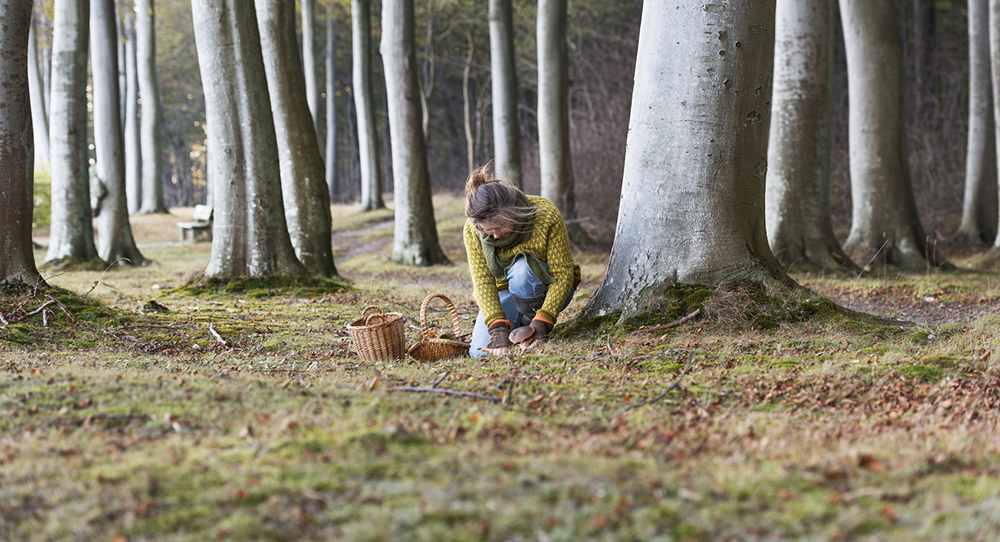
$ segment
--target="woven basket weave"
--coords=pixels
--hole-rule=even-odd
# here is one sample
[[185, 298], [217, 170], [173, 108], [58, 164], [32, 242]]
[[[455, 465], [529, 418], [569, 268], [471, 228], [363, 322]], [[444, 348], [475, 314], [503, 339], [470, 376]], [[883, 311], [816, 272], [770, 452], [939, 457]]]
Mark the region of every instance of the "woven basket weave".
[[[390, 360], [403, 359], [406, 349], [406, 341], [403, 315], [399, 313], [385, 313], [380, 308], [373, 306], [366, 306], [360, 318], [350, 323], [347, 328], [355, 348], [360, 358], [367, 361]], [[367, 314], [371, 310], [377, 310], [376, 314]]]
[[420, 335], [420, 340], [409, 347], [408, 354], [415, 359], [422, 361], [435, 361], [453, 357], [468, 356], [470, 344], [462, 341], [434, 337], [427, 324], [427, 309], [431, 300], [438, 297], [444, 301], [451, 315], [454, 334], [455, 338], [461, 335], [458, 312], [453, 303], [444, 295], [435, 293], [427, 296], [421, 304], [420, 317], [421, 328]]

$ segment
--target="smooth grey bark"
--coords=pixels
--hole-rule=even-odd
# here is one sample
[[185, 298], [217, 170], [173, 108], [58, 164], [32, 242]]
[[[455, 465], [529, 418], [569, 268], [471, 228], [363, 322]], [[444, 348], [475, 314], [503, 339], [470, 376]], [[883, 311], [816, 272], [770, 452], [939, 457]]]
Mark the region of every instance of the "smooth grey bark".
[[589, 318], [621, 311], [622, 320], [644, 311], [649, 303], [662, 298], [663, 288], [672, 283], [698, 283], [713, 287], [735, 278], [791, 284], [769, 249], [765, 232], [764, 187], [767, 164], [768, 114], [774, 32], [774, 1], [733, 1], [723, 9], [689, 9], [685, 0], [666, 0], [643, 3], [617, 231], [605, 279], [580, 316]]
[[567, 0], [539, 0], [537, 20], [538, 66], [538, 128], [541, 195], [555, 204], [566, 221], [575, 217], [575, 206], [569, 133], [568, 72], [566, 45]]
[[945, 263], [940, 255], [928, 249], [924, 232], [917, 213], [906, 150], [904, 109], [902, 44], [892, 3], [866, 0], [840, 0], [848, 71], [849, 107], [849, 147], [852, 201], [852, 227], [843, 249], [853, 261], [866, 268], [875, 263], [916, 270]]
[[298, 52], [295, 8], [294, 3], [283, 0], [256, 0], [255, 5], [278, 151], [282, 192], [289, 235], [297, 256], [306, 269], [322, 276], [330, 277], [336, 275], [331, 242], [331, 217], [329, 191], [325, 181], [323, 162], [315, 130], [304, 128], [311, 125], [312, 120], [306, 98], [306, 85]]
[[470, 33], [467, 39], [468, 44], [466, 57], [463, 69], [463, 106], [464, 130], [466, 138], [467, 166], [470, 173], [476, 169], [475, 146], [475, 139], [473, 127], [473, 103], [471, 85], [471, 67], [474, 49], [474, 42]]
[[142, 178], [142, 204], [139, 212], [145, 214], [166, 213], [162, 175], [162, 118], [163, 114], [156, 67], [155, 30], [155, 11], [154, 0], [136, 0], [136, 48], [140, 99], [142, 105], [141, 116]]
[[211, 257], [205, 272], [205, 277], [265, 276], [275, 274], [297, 274], [305, 271], [296, 256], [289, 237], [283, 208], [278, 153], [257, 24], [253, 4], [244, 0], [192, 0], [195, 36], [206, 103], [209, 175], [214, 193], [214, 231]]
[[517, 114], [517, 88], [518, 84], [516, 72], [511, 0], [489, 0], [489, 18], [493, 112], [494, 166], [497, 176], [506, 180], [518, 188], [523, 188], [520, 148], [520, 129]]
[[338, 134], [337, 125], [336, 50], [337, 35], [336, 30], [336, 20], [330, 8], [327, 12], [326, 37], [326, 56], [325, 60], [326, 74], [326, 129], [325, 162], [325, 178], [331, 200], [335, 200], [340, 197], [341, 190], [338, 184], [337, 141]]
[[[302, 54], [301, 63], [304, 73], [306, 98], [311, 118], [312, 125], [318, 134], [320, 123], [320, 95], [317, 77], [317, 61], [315, 31], [315, 0], [301, 0], [302, 36]], [[319, 140], [317, 135], [317, 145]]]
[[91, 214], [87, 148], [88, 144], [86, 87], [87, 81], [87, 60], [89, 29], [89, 2], [85, 0], [56, 0], [54, 8], [50, 110], [50, 140], [52, 192], [50, 238], [45, 261], [61, 260], [88, 261], [98, 259], [93, 237], [93, 223]]
[[776, 15], [772, 98], [765, 197], [766, 225], [770, 248], [778, 261], [787, 269], [793, 268], [820, 271], [855, 268], [837, 241], [832, 228], [830, 194], [830, 167], [834, 26], [834, 0], [776, 0]]
[[118, 72], [119, 96], [120, 100], [119, 111], [123, 128], [125, 123], [127, 73], [125, 62], [126, 55], [125, 46], [125, 32], [123, 16], [120, 10], [122, 6], [120, 1], [115, 1], [114, 11], [115, 17], [116, 35], [120, 38], [116, 42], [117, 50]]
[[[1000, 0], [989, 0], [988, 13], [988, 28], [992, 29], [989, 33], [989, 43], [993, 107], [993, 120], [1000, 118], [1000, 31], [992, 31], [1000, 28]], [[1000, 160], [1000, 123], [994, 122], [993, 126], [994, 130], [993, 135], [996, 157]], [[1000, 256], [1000, 226], [998, 226], [998, 233], [995, 237], [990, 253], [994, 256]]]
[[969, 125], [967, 137], [966, 170], [961, 222], [956, 235], [963, 242], [973, 244], [980, 240], [991, 245], [997, 233], [998, 203], [997, 153], [994, 130], [993, 90], [990, 61], [989, 0], [968, 0], [969, 66]]
[[382, 195], [382, 173], [380, 168], [372, 81], [370, 15], [370, 0], [351, 0], [353, 77], [353, 90], [357, 120], [358, 141], [361, 179], [361, 206], [363, 211], [369, 211], [385, 207]]
[[142, 159], [138, 94], [138, 85], [135, 22], [134, 12], [130, 11], [125, 14], [124, 28], [125, 32], [125, 69], [126, 67], [124, 140], [125, 146], [125, 179], [128, 210], [130, 214], [139, 212], [142, 202]]
[[147, 261], [136, 247], [128, 217], [125, 181], [124, 140], [122, 132], [119, 92], [117, 50], [117, 31], [113, 0], [92, 0], [91, 5], [90, 22], [93, 89], [93, 114], [95, 154], [98, 177], [107, 190], [98, 215], [98, 254], [105, 262], [123, 265], [145, 265]]
[[414, 35], [414, 0], [383, 0], [381, 53], [385, 68], [394, 188], [394, 237], [392, 260], [403, 265], [426, 266], [450, 263], [439, 244], [431, 194], [430, 178], [422, 122], [422, 109], [418, 79]]
[[27, 44], [27, 62], [28, 92], [30, 100], [34, 138], [34, 162], [36, 166], [43, 166], [47, 168], [50, 161], [47, 104], [44, 98], [44, 92], [41, 74], [39, 70], [38, 54], [36, 46], [36, 19], [32, 16], [29, 28], [29, 34]]
[[21, 0], [1, 0], [0, 5], [0, 27], [6, 30], [0, 34], [0, 144], [0, 283], [45, 284], [34, 263], [31, 234], [33, 202], [33, 162], [32, 109], [29, 94], [29, 29], [34, 26], [31, 21], [32, 3]]

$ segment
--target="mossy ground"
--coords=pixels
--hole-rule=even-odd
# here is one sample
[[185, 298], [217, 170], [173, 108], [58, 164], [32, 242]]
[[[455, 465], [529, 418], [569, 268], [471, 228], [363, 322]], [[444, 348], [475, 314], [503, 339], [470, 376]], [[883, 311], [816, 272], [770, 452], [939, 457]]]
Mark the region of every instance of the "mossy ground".
[[[352, 353], [345, 327], [368, 304], [405, 314], [409, 339], [415, 340], [420, 301], [432, 291], [455, 300], [466, 332], [476, 314], [465, 268], [411, 269], [388, 263], [387, 241], [370, 251], [337, 262], [350, 287], [312, 292], [293, 282], [199, 294], [176, 288], [195, 281], [208, 258], [208, 246], [149, 245], [142, 250], [156, 263], [145, 268], [71, 272], [45, 278], [81, 301], [66, 303], [75, 323], [56, 313], [46, 329], [36, 315], [0, 330], [0, 540], [749, 540], [990, 540], [999, 536], [1000, 455], [994, 432], [1000, 419], [1000, 375], [995, 352], [1000, 320], [994, 312], [907, 327], [886, 324], [887, 311], [860, 320], [804, 293], [781, 294], [748, 284], [709, 295], [697, 287], [677, 287], [647, 321], [577, 330], [566, 325], [595, 291], [607, 255], [580, 254], [585, 279], [551, 343], [523, 355], [487, 360], [362, 362]], [[980, 273], [870, 279], [797, 277], [814, 290], [914, 302], [914, 307], [993, 306], [997, 298]], [[444, 250], [454, 262], [464, 261], [453, 199], [438, 205]], [[495, 397], [496, 401], [393, 389], [398, 386], [431, 386]], [[647, 334], [641, 327], [674, 321], [698, 305], [706, 312], [684, 326]], [[177, 217], [135, 217], [137, 232], [165, 230]], [[31, 292], [0, 300], [5, 315]], [[650, 405], [626, 410], [676, 384], [672, 391]], [[345, 220], [364, 223], [348, 206], [335, 208]], [[754, 303], [753, 317], [725, 310]]]

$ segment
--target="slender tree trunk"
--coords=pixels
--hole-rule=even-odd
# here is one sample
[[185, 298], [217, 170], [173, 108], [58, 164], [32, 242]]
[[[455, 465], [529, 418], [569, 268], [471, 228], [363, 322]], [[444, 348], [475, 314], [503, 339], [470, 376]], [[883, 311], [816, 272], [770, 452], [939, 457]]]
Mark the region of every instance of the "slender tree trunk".
[[853, 213], [851, 231], [844, 247], [845, 252], [859, 265], [881, 264], [916, 270], [945, 263], [940, 255], [930, 250], [916, 208], [906, 150], [903, 87], [902, 46], [892, 3], [863, 0], [840, 0], [848, 68], [849, 97], [849, 146]]
[[475, 146], [475, 139], [473, 127], [473, 115], [472, 111], [474, 107], [471, 86], [471, 67], [474, 49], [474, 44], [471, 34], [467, 38], [468, 45], [466, 57], [463, 70], [463, 103], [464, 127], [466, 139], [467, 159], [467, 165], [470, 173], [476, 169]]
[[125, 123], [127, 74], [125, 60], [126, 56], [125, 45], [125, 33], [123, 15], [120, 10], [122, 4], [120, 0], [116, 0], [114, 7], [114, 14], [116, 34], [120, 39], [116, 40], [117, 51], [118, 71], [119, 97], [120, 98], [119, 111], [121, 118], [121, 124], [123, 128]]
[[288, 233], [282, 201], [278, 152], [253, 4], [244, 0], [192, 0], [195, 36], [205, 97], [208, 134], [210, 178], [214, 192], [214, 231], [211, 257], [205, 272], [205, 277], [265, 276], [275, 274], [297, 274], [305, 271], [294, 252]]
[[142, 158], [140, 129], [136, 43], [134, 12], [128, 11], [125, 18], [125, 64], [126, 70], [124, 135], [125, 151], [125, 179], [128, 209], [130, 214], [137, 213], [141, 207], [142, 199]]
[[98, 218], [98, 254], [104, 261], [121, 265], [144, 265], [148, 263], [135, 245], [128, 217], [125, 183], [124, 142], [121, 123], [119, 88], [117, 73], [117, 35], [113, 0], [92, 0], [90, 17], [94, 107], [94, 136], [97, 172], [100, 180], [107, 190]]
[[935, 47], [935, 13], [934, 0], [913, 0], [915, 64], [917, 79], [917, 88], [920, 105], [924, 105], [935, 92], [933, 55]]
[[29, 94], [29, 29], [34, 27], [31, 20], [32, 3], [21, 0], [1, 0], [0, 5], [0, 26], [6, 30], [0, 34], [0, 72], [3, 82], [0, 86], [0, 284], [6, 283], [45, 284], [34, 264], [31, 234], [33, 193], [32, 109]]
[[141, 128], [142, 163], [142, 203], [140, 212], [146, 214], [167, 212], [164, 199], [162, 157], [162, 107], [156, 68], [155, 29], [155, 13], [154, 0], [136, 0], [136, 50], [138, 65], [139, 91], [142, 105]]
[[566, 220], [575, 218], [575, 201], [571, 165], [568, 108], [568, 81], [566, 41], [567, 0], [539, 0], [537, 28], [538, 58], [538, 118], [541, 195], [553, 202]]
[[304, 72], [306, 97], [313, 127], [317, 132], [317, 142], [319, 142], [318, 134], [320, 125], [320, 95], [317, 77], [317, 62], [315, 32], [315, 0], [301, 0], [302, 34], [302, 54], [301, 63]]
[[495, 171], [498, 177], [505, 179], [518, 188], [523, 188], [521, 169], [520, 142], [520, 129], [517, 114], [517, 80], [514, 45], [511, 0], [489, 0], [489, 20], [491, 51], [491, 65], [493, 100], [493, 126]]
[[52, 75], [50, 109], [50, 138], [52, 193], [50, 237], [46, 260], [88, 261], [98, 259], [93, 237], [93, 225], [90, 204], [87, 147], [88, 143], [86, 86], [87, 82], [87, 68], [89, 5], [87, 0], [55, 0], [52, 57]]
[[381, 52], [385, 67], [394, 187], [395, 213], [394, 241], [392, 260], [405, 265], [425, 266], [450, 263], [440, 247], [434, 214], [425, 142], [422, 129], [420, 96], [414, 38], [414, 11], [413, 0], [383, 0]]
[[833, 28], [834, 0], [776, 0], [775, 52], [766, 190], [766, 222], [770, 248], [782, 266], [819, 271], [855, 268], [841, 248], [832, 229], [830, 197], [830, 165], [833, 63]]
[[34, 136], [34, 160], [35, 166], [43, 166], [47, 168], [50, 161], [47, 103], [44, 97], [42, 79], [39, 69], [38, 54], [36, 47], [36, 21], [32, 16], [29, 31], [27, 54], [27, 66], [28, 80]]
[[361, 202], [363, 211], [369, 211], [385, 207], [382, 195], [382, 173], [380, 168], [372, 80], [370, 16], [370, 0], [352, 0], [351, 7], [353, 52], [353, 90], [356, 109], [361, 178]]
[[262, 52], [273, 116], [280, 166], [281, 183], [285, 214], [292, 244], [300, 261], [309, 271], [328, 277], [336, 275], [331, 244], [331, 221], [329, 191], [325, 181], [323, 165], [315, 130], [303, 129], [312, 122], [306, 96], [306, 85], [297, 48], [294, 3], [282, 0], [256, 0], [255, 4], [261, 39]]
[[698, 283], [712, 287], [737, 278], [789, 282], [768, 247], [763, 209], [767, 148], [767, 119], [772, 65], [774, 1], [732, 1], [723, 9], [679, 9], [687, 4], [680, 0], [643, 3], [620, 208], [615, 239], [605, 279], [580, 316], [588, 318], [620, 311], [622, 320], [642, 312], [672, 283]]
[[961, 222], [957, 234], [958, 238], [969, 245], [981, 240], [992, 245], [997, 232], [998, 206], [997, 151], [994, 132], [993, 92], [990, 69], [989, 0], [968, 0], [969, 58], [970, 71], [969, 88], [969, 124], [967, 144], [965, 185]]
[[336, 77], [336, 21], [332, 7], [327, 10], [326, 42], [326, 120], [327, 134], [325, 150], [325, 176], [329, 194], [332, 201], [340, 200], [341, 190], [338, 184], [337, 139], [338, 135], [337, 126], [337, 104], [336, 97], [338, 91]]

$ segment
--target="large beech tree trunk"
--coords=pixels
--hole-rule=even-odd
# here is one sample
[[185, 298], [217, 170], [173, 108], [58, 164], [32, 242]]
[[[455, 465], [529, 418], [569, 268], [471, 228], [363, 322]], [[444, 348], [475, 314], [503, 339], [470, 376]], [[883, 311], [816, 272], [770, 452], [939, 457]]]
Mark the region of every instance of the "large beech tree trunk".
[[[317, 77], [317, 68], [315, 30], [315, 0], [301, 0], [302, 40], [302, 56], [300, 60], [304, 75], [305, 93], [309, 111], [311, 115], [310, 119], [314, 128], [318, 132], [320, 124], [320, 95]], [[319, 139], [317, 136], [317, 144]]]
[[141, 213], [167, 213], [162, 180], [162, 107], [155, 61], [155, 13], [154, 0], [136, 0], [136, 48], [138, 67], [139, 88], [142, 104], [141, 133], [142, 159], [142, 198]]
[[944, 261], [938, 253], [929, 250], [916, 208], [906, 150], [903, 92], [902, 46], [892, 3], [866, 0], [840, 0], [848, 68], [849, 104], [849, 146], [852, 200], [852, 228], [843, 249], [858, 265], [891, 265], [906, 269], [924, 269], [929, 265], [941, 265]]
[[774, 1], [737, 1], [707, 9], [679, 9], [688, 5], [682, 0], [666, 0], [643, 4], [620, 207], [615, 241], [605, 279], [580, 316], [587, 318], [619, 311], [624, 319], [646, 310], [650, 301], [661, 298], [664, 287], [673, 283], [698, 283], [713, 287], [737, 277], [771, 282], [789, 280], [771, 254], [765, 233], [764, 204], [768, 128], [767, 123], [772, 64]]
[[423, 266], [450, 263], [440, 247], [434, 215], [425, 140], [422, 125], [422, 110], [418, 80], [414, 36], [414, 11], [413, 0], [383, 0], [381, 52], [385, 67], [394, 186], [395, 222], [392, 259], [400, 264]]
[[331, 243], [331, 217], [329, 191], [325, 181], [322, 158], [315, 130], [307, 129], [313, 125], [306, 97], [306, 85], [297, 48], [295, 4], [284, 0], [255, 0], [256, 9], [261, 38], [261, 44], [277, 143], [285, 215], [292, 244], [300, 261], [310, 271], [328, 277], [336, 275]]
[[506, 180], [518, 188], [523, 188], [520, 148], [520, 129], [517, 114], [517, 90], [518, 84], [516, 71], [511, 0], [489, 0], [489, 23], [491, 51], [491, 68], [493, 99], [494, 167], [498, 177]]
[[569, 130], [568, 71], [566, 40], [567, 0], [539, 0], [537, 20], [538, 66], [538, 125], [541, 195], [555, 204], [565, 220], [575, 218], [575, 201], [573, 185]]
[[88, 0], [55, 0], [54, 19], [50, 111], [50, 139], [52, 191], [50, 236], [46, 261], [61, 260], [86, 261], [98, 259], [93, 236], [93, 225], [90, 204], [88, 164], [87, 96], [86, 98], [89, 6]]
[[342, 197], [338, 181], [337, 169], [338, 165], [337, 158], [337, 104], [336, 97], [338, 91], [336, 81], [336, 42], [337, 38], [336, 27], [336, 21], [332, 7], [327, 10], [326, 39], [326, 57], [325, 61], [326, 73], [326, 125], [327, 129], [325, 151], [325, 172], [326, 182], [331, 200]]
[[21, 0], [1, 0], [0, 5], [0, 27], [5, 29], [0, 35], [0, 134], [0, 283], [21, 283], [33, 285], [43, 283], [34, 263], [31, 234], [33, 199], [32, 109], [29, 96], [28, 50], [29, 30], [31, 23], [32, 3]]
[[776, 11], [774, 69], [766, 189], [766, 227], [771, 250], [782, 266], [819, 271], [855, 267], [844, 253], [833, 232], [830, 199], [830, 165], [832, 98], [833, 26], [834, 0], [776, 0]]
[[296, 256], [288, 234], [282, 200], [278, 153], [258, 30], [253, 4], [244, 0], [192, 0], [194, 29], [205, 96], [210, 176], [214, 193], [214, 231], [211, 257], [205, 272], [205, 277], [265, 276], [275, 274], [298, 274], [305, 270]]
[[121, 265], [146, 265], [146, 261], [136, 246], [128, 218], [125, 178], [124, 143], [121, 121], [117, 52], [117, 32], [113, 0], [92, 0], [90, 17], [94, 107], [94, 140], [98, 177], [107, 190], [98, 214], [98, 254], [104, 261]]
[[989, 16], [989, 0], [968, 0], [969, 61], [970, 68], [969, 91], [969, 125], [967, 143], [965, 185], [961, 221], [957, 235], [964, 242], [973, 244], [980, 240], [991, 245], [997, 234], [998, 203], [997, 153], [994, 130], [993, 87], [991, 79]]
[[363, 211], [369, 211], [385, 207], [381, 192], [382, 176], [380, 168], [371, 70], [370, 0], [352, 0], [351, 7], [353, 54], [353, 91], [357, 116], [358, 143], [360, 159], [361, 185], [361, 203]]
[[44, 97], [44, 92], [41, 74], [39, 69], [38, 54], [36, 47], [36, 19], [32, 17], [29, 28], [27, 52], [27, 71], [34, 137], [34, 161], [36, 166], [44, 164], [47, 168], [50, 161], [47, 103]]

